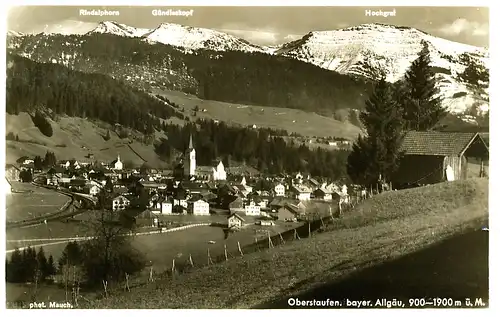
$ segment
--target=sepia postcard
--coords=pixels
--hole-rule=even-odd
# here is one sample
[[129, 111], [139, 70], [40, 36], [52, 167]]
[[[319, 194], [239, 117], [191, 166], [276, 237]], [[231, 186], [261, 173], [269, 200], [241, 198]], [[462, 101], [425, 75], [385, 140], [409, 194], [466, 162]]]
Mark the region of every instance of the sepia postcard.
[[140, 6], [30, 5], [10, 7], [7, 14], [5, 112], [5, 178], [3, 182], [5, 204], [5, 304], [8, 309], [360, 309], [489, 308], [489, 159], [490, 13], [488, 7], [390, 6], [233, 6], [171, 5]]

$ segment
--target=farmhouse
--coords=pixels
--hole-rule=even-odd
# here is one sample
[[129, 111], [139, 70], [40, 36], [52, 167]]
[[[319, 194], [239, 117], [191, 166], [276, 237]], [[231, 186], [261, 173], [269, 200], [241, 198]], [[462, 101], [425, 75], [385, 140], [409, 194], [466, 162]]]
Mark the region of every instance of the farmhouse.
[[248, 204], [245, 205], [245, 214], [248, 216], [258, 216], [260, 215], [261, 207], [254, 199], [251, 199]]
[[84, 189], [84, 191], [87, 195], [88, 194], [95, 196], [100, 192], [100, 187], [94, 184], [87, 184]]
[[294, 219], [296, 219], [298, 214], [299, 214], [298, 210], [289, 204], [285, 204], [283, 207], [279, 208], [277, 212], [277, 216], [278, 220], [284, 221], [288, 221]]
[[245, 221], [242, 217], [235, 213], [234, 213], [229, 216], [228, 217], [228, 228], [236, 228], [238, 229], [242, 227], [244, 221]]
[[125, 197], [121, 195], [120, 195], [112, 199], [112, 207], [113, 211], [122, 210], [126, 209], [129, 205], [130, 207], [130, 201]]
[[469, 173], [472, 167], [474, 159], [479, 160], [481, 167], [489, 157], [489, 148], [478, 133], [443, 132], [431, 131], [409, 131], [404, 138], [400, 150], [403, 154], [399, 168], [392, 178], [393, 183], [397, 186], [427, 184], [464, 179], [468, 177], [481, 176]]
[[324, 200], [325, 201], [330, 201], [333, 199], [332, 195], [332, 191], [328, 189], [322, 187], [314, 191], [313, 194], [315, 198]]
[[20, 179], [20, 169], [15, 166], [11, 164], [6, 164], [6, 175], [5, 173], [6, 178], [10, 181], [19, 181]]
[[243, 199], [240, 197], [236, 197], [234, 200], [229, 203], [229, 206], [228, 206], [231, 213], [237, 212], [241, 212], [245, 210], [244, 207]]
[[295, 199], [302, 200], [310, 200], [311, 194], [311, 189], [301, 184], [297, 184], [293, 186], [292, 186], [291, 190], [293, 195]]
[[283, 184], [279, 183], [274, 188], [275, 196], [282, 197], [286, 196], [285, 195], [285, 186]]
[[195, 200], [190, 200], [189, 203], [190, 211], [195, 215], [210, 215], [209, 208], [209, 204], [202, 199], [197, 199]]

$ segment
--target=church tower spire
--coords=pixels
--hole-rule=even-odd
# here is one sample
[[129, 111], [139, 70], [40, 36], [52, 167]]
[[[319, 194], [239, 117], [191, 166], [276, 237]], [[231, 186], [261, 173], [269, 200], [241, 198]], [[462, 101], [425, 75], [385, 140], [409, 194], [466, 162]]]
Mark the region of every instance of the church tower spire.
[[188, 147], [189, 150], [194, 149], [193, 144], [192, 138], [192, 134], [190, 135], [189, 148]]
[[192, 135], [190, 135], [189, 147], [185, 154], [184, 163], [184, 174], [187, 176], [195, 176], [196, 174], [196, 152], [194, 148], [193, 143]]

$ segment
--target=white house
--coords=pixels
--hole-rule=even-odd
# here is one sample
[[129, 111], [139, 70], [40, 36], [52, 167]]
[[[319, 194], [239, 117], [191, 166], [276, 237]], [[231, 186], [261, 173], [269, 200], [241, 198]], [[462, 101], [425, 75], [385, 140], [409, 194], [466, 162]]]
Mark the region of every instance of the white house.
[[178, 199], [174, 198], [173, 202], [173, 206], [178, 206], [178, 205], [182, 206], [182, 207], [187, 209], [188, 207], [188, 203], [186, 199]]
[[68, 161], [64, 162], [66, 163], [61, 163], [61, 164], [60, 166], [67, 169], [71, 166], [71, 163]]
[[296, 199], [301, 200], [310, 200], [312, 191], [307, 187], [299, 184], [297, 185], [292, 186], [292, 190]]
[[214, 181], [221, 180], [226, 180], [227, 174], [225, 170], [225, 168], [222, 161], [220, 161], [216, 168], [212, 168], [213, 172], [213, 179]]
[[96, 196], [100, 191], [100, 187], [94, 184], [90, 184], [85, 187], [85, 192], [91, 195]]
[[130, 201], [125, 197], [121, 195], [120, 195], [116, 197], [115, 197], [112, 202], [113, 210], [115, 211], [119, 210], [123, 210], [130, 206]]
[[252, 199], [248, 204], [245, 205], [245, 214], [248, 216], [258, 216], [260, 215], [261, 207], [260, 205], [256, 204], [255, 203]]
[[172, 214], [172, 203], [166, 199], [164, 198], [162, 198], [157, 201], [153, 205], [152, 213], [157, 214], [168, 215]]
[[229, 216], [228, 217], [228, 228], [236, 228], [238, 229], [242, 227], [244, 221], [245, 221], [242, 217], [235, 213], [234, 213]]
[[193, 214], [196, 215], [209, 215], [209, 204], [203, 200], [202, 199], [198, 199], [200, 200], [193, 201], [191, 205], [191, 209]]
[[274, 187], [274, 191], [276, 196], [281, 196], [281, 197], [285, 196], [285, 187], [282, 183], [278, 184]]
[[161, 201], [161, 214], [165, 215], [169, 215], [172, 214], [172, 203], [166, 200], [165, 199], [162, 203]]

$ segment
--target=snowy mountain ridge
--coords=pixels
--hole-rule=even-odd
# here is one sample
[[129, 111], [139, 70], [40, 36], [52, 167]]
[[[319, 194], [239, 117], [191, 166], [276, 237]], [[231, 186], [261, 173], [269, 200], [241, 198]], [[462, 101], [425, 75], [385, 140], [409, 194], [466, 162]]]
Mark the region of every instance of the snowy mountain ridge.
[[[414, 28], [380, 24], [366, 24], [335, 30], [309, 32], [300, 39], [277, 46], [267, 47], [256, 45], [235, 36], [212, 29], [193, 27], [170, 23], [163, 23], [153, 29], [137, 28], [111, 21], [104, 21], [85, 33], [86, 35], [111, 34], [123, 37], [131, 37], [152, 45], [161, 44], [170, 45], [185, 53], [191, 53], [196, 50], [203, 49], [222, 52], [227, 51], [257, 52], [297, 59], [339, 73], [374, 79], [384, 72], [388, 81], [394, 82], [402, 78], [412, 61], [416, 59], [424, 44], [428, 44], [432, 65], [436, 71], [440, 90], [444, 99], [444, 107], [454, 113], [462, 113], [473, 105], [478, 106], [482, 109], [488, 109], [489, 67], [489, 49], [459, 43], [436, 37]], [[72, 33], [57, 27], [55, 33], [65, 34]], [[10, 37], [24, 36], [9, 32]], [[76, 25], [80, 35], [83, 26]], [[468, 67], [468, 79], [464, 76]]]

